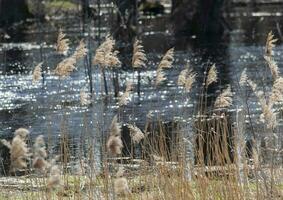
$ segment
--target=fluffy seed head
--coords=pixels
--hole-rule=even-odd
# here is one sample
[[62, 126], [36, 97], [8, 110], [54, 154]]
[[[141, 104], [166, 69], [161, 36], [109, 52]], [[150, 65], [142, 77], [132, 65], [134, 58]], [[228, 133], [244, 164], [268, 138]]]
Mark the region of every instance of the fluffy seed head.
[[222, 91], [222, 93], [216, 98], [215, 105], [213, 105], [217, 108], [226, 108], [232, 105], [232, 96], [233, 96], [232, 94], [230, 85], [228, 85], [228, 87]]
[[239, 82], [240, 86], [243, 86], [247, 84], [248, 77], [246, 71], [246, 67], [242, 72], [240, 77], [240, 81]]
[[113, 155], [118, 155], [122, 153], [123, 143], [121, 139], [121, 136], [117, 135], [118, 136], [113, 135], [109, 135], [111, 136], [109, 137], [106, 145], [108, 152], [112, 154]]
[[189, 71], [188, 69], [185, 69], [181, 71], [178, 77], [177, 85], [178, 84], [180, 86], [184, 86], [186, 82], [187, 76], [187, 75]]
[[147, 60], [146, 56], [144, 52], [143, 46], [142, 46], [140, 41], [137, 39], [136, 39], [133, 46], [133, 50], [132, 63], [132, 67], [135, 68], [140, 68], [145, 67], [145, 63]]
[[42, 62], [37, 65], [36, 66], [34, 69], [33, 74], [33, 78], [32, 76], [33, 80], [33, 84], [34, 83], [40, 80], [42, 76], [42, 66], [43, 62]]
[[268, 56], [264, 56], [264, 58], [266, 61], [268, 65], [271, 72], [272, 76], [275, 81], [276, 77], [277, 79], [279, 75], [279, 69], [277, 64], [272, 57]]
[[77, 61], [79, 59], [82, 58], [87, 54], [88, 50], [86, 47], [86, 45], [82, 39], [79, 44], [74, 53], [74, 56]]
[[143, 132], [136, 126], [134, 125], [129, 124], [127, 125], [130, 130], [130, 135], [134, 143], [138, 143], [136, 144], [140, 143], [140, 142], [145, 136]]
[[66, 54], [69, 49], [69, 39], [65, 38], [66, 34], [65, 35], [61, 29], [60, 28], [58, 36], [57, 41], [56, 51], [60, 54]]
[[166, 79], [165, 74], [162, 68], [158, 68], [156, 72], [156, 78], [155, 85], [157, 86], [164, 82]]
[[53, 165], [50, 170], [50, 175], [47, 181], [47, 188], [50, 189], [54, 189], [60, 187], [61, 185], [60, 170], [58, 166], [57, 165]]
[[172, 65], [174, 61], [174, 48], [172, 48], [168, 50], [163, 57], [159, 65], [158, 64], [158, 69], [161, 69], [172, 68]]
[[130, 94], [132, 90], [132, 84], [131, 82], [127, 82], [126, 87], [126, 89], [122, 96], [119, 98], [119, 106], [127, 105], [129, 103], [130, 99]]
[[210, 68], [208, 72], [208, 75], [206, 81], [206, 87], [208, 87], [211, 83], [216, 82], [217, 82], [217, 71], [216, 66], [214, 63]]
[[94, 56], [93, 60], [93, 64], [96, 65], [100, 65], [100, 67], [115, 67], [120, 66], [121, 62], [119, 60], [117, 56], [119, 52], [118, 51], [114, 51], [115, 41], [111, 36], [107, 35], [105, 40], [96, 50], [95, 56]]
[[60, 62], [57, 66], [54, 71], [54, 74], [62, 78], [70, 75], [76, 68], [75, 66], [76, 60], [74, 56], [71, 56], [67, 58]]
[[120, 195], [126, 195], [130, 193], [130, 189], [129, 188], [127, 179], [123, 177], [118, 177], [120, 178], [116, 178], [114, 181], [114, 188], [115, 194]]
[[265, 51], [265, 55], [268, 56], [272, 56], [273, 52], [273, 48], [275, 47], [275, 43], [276, 43], [278, 39], [274, 38], [274, 36], [271, 30], [268, 34], [266, 41]]
[[116, 114], [113, 119], [110, 126], [110, 135], [117, 136], [121, 136], [121, 127], [119, 123], [118, 124], [118, 119]]
[[85, 106], [90, 104], [91, 103], [90, 96], [91, 95], [87, 94], [83, 89], [80, 91], [80, 102], [82, 106]]

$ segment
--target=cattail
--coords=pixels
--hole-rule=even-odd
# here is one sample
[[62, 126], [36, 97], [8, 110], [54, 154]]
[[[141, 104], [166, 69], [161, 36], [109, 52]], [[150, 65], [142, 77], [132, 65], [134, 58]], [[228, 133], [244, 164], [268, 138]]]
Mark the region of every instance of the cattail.
[[37, 82], [38, 81], [39, 81], [42, 76], [42, 66], [43, 62], [42, 62], [37, 65], [36, 66], [34, 69], [33, 74], [33, 78], [32, 76], [33, 80], [33, 83]]
[[74, 56], [70, 56], [59, 63], [54, 71], [54, 74], [59, 76], [61, 77], [65, 77], [70, 75], [76, 68], [75, 66], [76, 60]]
[[26, 129], [22, 128], [15, 130], [15, 136], [10, 144], [7, 140], [1, 140], [3, 144], [7, 146], [8, 147], [10, 151], [11, 169], [12, 170], [20, 169], [28, 167], [26, 161], [30, 155], [28, 152], [29, 152], [29, 150], [25, 141], [27, 136], [29, 133], [30, 132]]
[[242, 71], [239, 82], [240, 86], [243, 86], [247, 84], [248, 77], [246, 72], [246, 68]]
[[232, 96], [233, 96], [232, 94], [230, 85], [228, 85], [228, 87], [222, 91], [222, 93], [216, 98], [215, 105], [213, 105], [217, 108], [224, 108], [228, 107], [232, 105]]
[[63, 33], [61, 29], [60, 28], [58, 36], [57, 41], [56, 51], [61, 54], [66, 54], [69, 49], [69, 39], [65, 38], [66, 34]]
[[211, 83], [216, 82], [217, 82], [217, 71], [216, 66], [214, 63], [209, 70], [208, 73], [208, 75], [206, 81], [206, 87], [208, 87]]
[[115, 116], [112, 121], [110, 128], [110, 137], [109, 137], [107, 142], [106, 145], [108, 152], [109, 152], [114, 155], [117, 155], [122, 153], [123, 143], [121, 139], [121, 129], [120, 125], [117, 121], [117, 116]]
[[82, 106], [85, 106], [90, 104], [91, 103], [90, 96], [91, 95], [87, 94], [84, 90], [81, 90], [80, 93], [80, 102]]
[[140, 41], [137, 39], [136, 39], [133, 46], [133, 50], [132, 63], [132, 67], [134, 68], [138, 68], [145, 67], [145, 63], [147, 60], [146, 56], [144, 52], [143, 46], [142, 46]]
[[159, 65], [158, 64], [158, 69], [161, 69], [172, 68], [172, 65], [174, 61], [174, 48], [172, 48], [168, 50], [163, 57]]
[[129, 103], [130, 99], [130, 93], [132, 90], [132, 84], [131, 82], [127, 82], [126, 87], [126, 89], [122, 96], [119, 98], [119, 106], [127, 105]]
[[60, 187], [61, 185], [60, 170], [58, 166], [57, 165], [53, 165], [50, 170], [50, 175], [48, 179], [47, 180], [47, 188], [50, 189], [54, 189]]
[[134, 143], [138, 144], [145, 136], [143, 132], [136, 126], [134, 125], [129, 124], [127, 125], [130, 131], [130, 135]]
[[48, 163], [45, 159], [47, 156], [45, 145], [44, 138], [43, 140], [43, 135], [41, 135], [37, 137], [34, 145], [34, 152], [33, 167], [37, 169], [44, 170], [48, 167]]
[[74, 56], [77, 61], [79, 59], [82, 58], [87, 54], [88, 50], [86, 47], [86, 45], [83, 40], [81, 40], [78, 47], [76, 49], [74, 53]]
[[273, 53], [273, 48], [275, 47], [275, 43], [276, 43], [278, 39], [274, 38], [274, 36], [271, 30], [268, 34], [266, 42], [265, 51], [265, 55], [271, 57]]
[[275, 62], [273, 58], [268, 56], [264, 56], [264, 58], [266, 61], [268, 65], [271, 72], [272, 76], [275, 81], [276, 77], [277, 79], [279, 75], [279, 71], [277, 63]]

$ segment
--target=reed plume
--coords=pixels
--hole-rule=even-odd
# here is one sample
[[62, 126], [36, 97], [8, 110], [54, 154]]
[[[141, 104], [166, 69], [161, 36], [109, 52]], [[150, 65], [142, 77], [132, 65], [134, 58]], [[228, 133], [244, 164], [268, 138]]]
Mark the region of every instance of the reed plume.
[[116, 177], [114, 181], [114, 190], [116, 195], [126, 195], [132, 192], [130, 190], [129, 188], [127, 179], [124, 176], [123, 178], [124, 170], [123, 168], [119, 168], [118, 172], [116, 173]]
[[276, 102], [282, 102], [283, 100], [283, 79], [282, 77], [278, 77], [280, 78], [277, 78], [273, 84], [272, 89], [271, 95], [270, 97], [270, 101], [275, 103]]
[[165, 69], [172, 68], [172, 65], [174, 61], [174, 48], [172, 48], [170, 49], [166, 52], [158, 66], [158, 69]]
[[111, 36], [107, 35], [105, 40], [96, 50], [95, 55], [93, 59], [93, 64], [96, 65], [100, 65], [100, 67], [113, 67], [118, 66], [121, 64], [117, 56], [119, 52], [118, 51], [114, 51], [115, 41]]
[[239, 84], [241, 86], [243, 86], [247, 84], [248, 76], [247, 77], [246, 67], [242, 72], [240, 77]]
[[122, 96], [119, 98], [119, 103], [118, 101], [119, 106], [127, 105], [129, 103], [130, 99], [130, 94], [132, 90], [132, 84], [131, 82], [127, 82], [126, 87], [126, 89]]
[[132, 67], [135, 68], [140, 68], [145, 67], [146, 64], [145, 63], [147, 60], [146, 56], [144, 52], [143, 46], [142, 46], [140, 41], [137, 39], [136, 39], [133, 46], [133, 50], [132, 63]]
[[68, 76], [76, 69], [75, 65], [76, 63], [76, 59], [74, 55], [71, 56], [67, 58], [66, 58], [58, 64], [54, 71], [54, 74], [62, 78]]
[[27, 159], [30, 157], [29, 150], [26, 143], [26, 138], [29, 133], [28, 129], [20, 128], [15, 131], [15, 136], [13, 139], [11, 143], [5, 140], [1, 140], [1, 142], [9, 148], [10, 152], [11, 167], [11, 171], [14, 171], [18, 169], [22, 169], [27, 167]]
[[271, 72], [272, 76], [275, 81], [276, 77], [277, 79], [279, 75], [279, 69], [277, 64], [272, 57], [266, 56], [264, 56], [264, 58], [266, 61], [268, 65]]
[[113, 155], [117, 155], [122, 153], [123, 143], [121, 139], [121, 129], [120, 125], [117, 120], [117, 116], [115, 116], [112, 121], [110, 128], [110, 135], [106, 144], [107, 150]]
[[66, 54], [69, 49], [69, 39], [65, 38], [66, 36], [67, 35], [63, 33], [62, 29], [60, 29], [59, 32], [57, 40], [56, 51], [60, 54]]
[[232, 99], [233, 101], [232, 96], [233, 96], [232, 94], [230, 85], [228, 85], [226, 89], [224, 89], [220, 95], [216, 98], [215, 105], [214, 103], [215, 108], [226, 108], [232, 105]]
[[82, 89], [80, 92], [80, 102], [82, 106], [85, 106], [90, 104], [91, 102], [90, 98], [90, 94], [88, 94]]
[[180, 86], [184, 86], [186, 83], [187, 77], [189, 70], [187, 69], [185, 69], [181, 71], [178, 77], [177, 85], [178, 84]]
[[81, 58], [82, 58], [87, 54], [88, 50], [86, 47], [86, 45], [83, 40], [80, 40], [80, 42], [75, 51], [74, 54], [75, 59], [77, 60]]
[[174, 59], [174, 48], [172, 48], [168, 50], [162, 58], [157, 68], [156, 75], [155, 86], [157, 86], [161, 84], [162, 82], [166, 80], [164, 69], [168, 69], [173, 67], [172, 66]]
[[50, 189], [54, 189], [58, 188], [62, 185], [61, 182], [60, 174], [61, 172], [58, 166], [56, 165], [52, 165], [50, 171], [50, 175], [48, 179], [47, 180], [47, 188]]
[[275, 43], [279, 40], [275, 38], [274, 37], [274, 36], [271, 30], [268, 34], [266, 41], [265, 50], [265, 55], [269, 57], [271, 57], [273, 54], [273, 48], [275, 47]]
[[36, 138], [34, 146], [34, 152], [33, 167], [38, 169], [41, 170], [45, 170], [49, 165], [49, 163], [45, 160], [47, 156], [47, 154], [44, 140], [43, 135], [41, 135]]
[[208, 72], [208, 75], [206, 81], [206, 87], [208, 87], [211, 83], [216, 82], [217, 82], [217, 71], [216, 66], [214, 63], [210, 68]]
[[32, 79], [33, 79], [33, 83], [35, 83], [41, 79], [42, 75], [42, 66], [43, 62], [42, 62], [37, 65], [36, 66], [34, 69]]
[[144, 139], [145, 136], [143, 132], [135, 125], [127, 124], [129, 125], [127, 125], [130, 131], [130, 135], [134, 143], [138, 144], [138, 142], [139, 144], [141, 140]]

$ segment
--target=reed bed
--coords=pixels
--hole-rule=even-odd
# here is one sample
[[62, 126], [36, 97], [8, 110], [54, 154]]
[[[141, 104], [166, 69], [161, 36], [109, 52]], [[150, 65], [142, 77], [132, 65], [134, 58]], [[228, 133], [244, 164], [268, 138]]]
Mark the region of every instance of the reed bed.
[[[195, 106], [196, 112], [190, 121], [191, 130], [189, 133], [186, 125], [176, 120], [168, 123], [163, 121], [161, 117], [153, 117], [151, 112], [145, 117], [144, 127], [139, 127], [135, 124], [124, 123], [120, 115], [126, 105], [133, 100], [132, 94], [138, 86], [138, 97], [140, 97], [140, 84], [135, 84], [128, 82], [123, 93], [117, 91], [117, 108], [115, 112], [105, 135], [101, 124], [94, 124], [99, 134], [94, 136], [88, 128], [88, 122], [86, 116], [81, 116], [84, 123], [77, 153], [72, 152], [68, 135], [67, 119], [63, 118], [61, 124], [61, 130], [58, 151], [53, 151], [50, 134], [38, 136], [33, 142], [29, 130], [22, 128], [16, 130], [12, 141], [0, 140], [9, 149], [10, 157], [10, 167], [6, 168], [5, 175], [0, 178], [0, 199], [126, 199], [141, 200], [188, 199], [283, 199], [283, 192], [282, 145], [279, 140], [278, 123], [279, 117], [275, 110], [275, 106], [283, 100], [282, 79], [277, 65], [273, 57], [273, 50], [276, 40], [272, 33], [268, 34], [264, 56], [273, 78], [273, 83], [271, 91], [264, 90], [256, 85], [248, 76], [245, 69], [239, 81], [239, 89], [250, 87], [261, 104], [262, 113], [260, 117], [266, 134], [262, 135], [255, 133], [251, 148], [246, 148], [244, 120], [247, 113], [237, 110], [235, 114], [228, 109], [233, 103], [233, 88], [229, 85], [225, 86], [215, 99], [211, 100], [207, 94], [208, 89], [218, 82], [217, 65], [210, 66], [205, 74], [200, 90], [199, 100]], [[115, 41], [111, 36], [107, 36], [105, 41], [96, 50], [93, 62], [100, 70], [103, 84], [102, 93], [107, 97], [111, 96], [105, 76], [111, 75], [119, 86], [119, 75], [116, 70], [122, 65], [117, 56], [119, 52], [115, 50]], [[74, 52], [70, 54], [69, 41], [60, 29], [56, 47], [57, 52], [65, 56], [51, 74], [63, 79], [71, 75], [76, 69], [76, 62], [87, 54], [88, 50], [82, 40]], [[174, 58], [174, 48], [170, 48], [165, 54], [157, 66], [154, 86], [157, 90], [167, 78], [164, 73], [173, 66]], [[189, 96], [198, 76], [188, 65], [180, 74], [177, 83], [178, 87], [183, 88], [184, 96]], [[135, 40], [132, 64], [133, 70], [138, 70], [138, 80], [140, 80], [141, 70], [146, 67], [147, 59], [141, 41]], [[89, 106], [95, 103], [91, 95], [83, 87], [80, 93], [81, 106]], [[41, 67], [44, 63], [39, 63], [34, 70], [32, 82], [37, 85], [42, 75]], [[95, 156], [97, 147], [101, 148], [99, 159]]]

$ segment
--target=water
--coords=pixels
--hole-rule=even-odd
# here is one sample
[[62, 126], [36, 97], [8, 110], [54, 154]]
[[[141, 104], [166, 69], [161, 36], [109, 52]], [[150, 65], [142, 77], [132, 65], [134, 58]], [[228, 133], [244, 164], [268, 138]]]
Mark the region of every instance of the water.
[[[195, 36], [188, 38], [175, 38], [170, 30], [169, 16], [165, 15], [152, 18], [142, 17], [139, 25], [142, 39], [149, 61], [146, 69], [142, 73], [141, 96], [140, 100], [135, 92], [131, 97], [131, 102], [126, 106], [119, 109], [117, 105], [117, 99], [113, 98], [113, 92], [106, 101], [101, 92], [101, 78], [97, 67], [93, 68], [94, 91], [92, 106], [80, 106], [79, 94], [81, 89], [88, 90], [88, 83], [83, 59], [77, 65], [77, 70], [69, 77], [62, 80], [55, 76], [51, 72], [62, 58], [55, 53], [54, 45], [57, 37], [57, 27], [62, 26], [71, 42], [72, 52], [76, 46], [80, 38], [90, 39], [92, 54], [100, 39], [110, 31], [110, 27], [106, 26], [90, 28], [90, 38], [88, 33], [82, 33], [82, 26], [77, 18], [69, 17], [67, 21], [60, 18], [54, 21], [55, 26], [48, 24], [41, 25], [35, 24], [26, 27], [12, 34], [12, 38], [0, 44], [0, 138], [11, 138], [14, 130], [20, 127], [25, 127], [31, 130], [32, 137], [42, 134], [54, 138], [54, 144], [60, 142], [56, 139], [62, 132], [62, 127], [64, 122], [71, 141], [75, 144], [85, 132], [90, 133], [97, 144], [106, 135], [110, 123], [113, 116], [118, 113], [120, 120], [124, 123], [134, 123], [143, 128], [147, 112], [152, 111], [155, 119], [160, 118], [166, 121], [177, 119], [184, 123], [189, 123], [195, 110], [204, 70], [212, 63], [216, 63], [219, 73], [218, 86], [211, 91], [211, 95], [217, 95], [226, 84], [231, 84], [234, 95], [234, 103], [230, 111], [243, 107], [239, 93], [238, 80], [243, 69], [247, 68], [248, 76], [261, 86], [260, 77], [266, 74], [264, 84], [270, 85], [271, 81], [263, 56], [265, 40], [268, 32], [272, 29], [276, 35], [280, 35], [280, 29], [283, 25], [281, 17], [283, 13], [274, 8], [267, 7], [262, 10], [248, 12], [241, 8], [235, 8], [225, 16], [233, 30], [219, 42], [202, 45]], [[165, 72], [168, 80], [162, 87], [154, 88], [155, 69], [163, 54], [168, 49], [175, 46], [175, 60], [173, 68]], [[197, 82], [194, 86], [190, 95], [185, 94], [176, 84], [179, 73], [188, 62], [198, 74]], [[45, 61], [46, 71], [44, 83], [32, 84], [32, 71], [34, 67], [41, 59]], [[254, 123], [261, 124], [258, 122], [260, 107], [257, 100], [252, 93], [250, 99], [251, 115]], [[120, 70], [120, 85], [124, 89], [126, 81], [131, 80], [136, 84], [137, 73], [133, 75], [133, 70]], [[283, 61], [283, 46], [279, 43], [275, 50], [275, 57], [280, 69]], [[111, 17], [108, 12], [103, 12], [102, 23]], [[111, 81], [109, 79], [110, 91], [113, 91]]]

